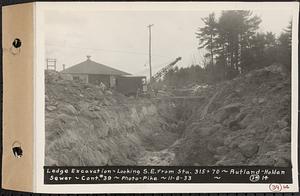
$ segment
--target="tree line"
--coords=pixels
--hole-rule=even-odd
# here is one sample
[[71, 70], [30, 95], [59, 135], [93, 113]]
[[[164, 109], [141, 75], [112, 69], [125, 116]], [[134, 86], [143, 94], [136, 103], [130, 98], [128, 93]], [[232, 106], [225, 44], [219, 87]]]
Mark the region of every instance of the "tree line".
[[251, 11], [241, 10], [230, 10], [228, 11], [222, 11], [218, 19], [214, 12], [202, 19], [204, 26], [197, 28], [196, 37], [199, 42], [198, 49], [203, 51], [203, 59], [201, 65], [192, 65], [186, 68], [180, 68], [176, 67], [168, 72], [163, 78], [163, 82], [168, 85], [175, 86], [182, 86], [191, 83], [214, 83], [231, 79], [240, 74], [246, 73], [252, 70], [268, 66], [274, 63], [279, 63], [283, 65], [286, 71], [290, 71], [291, 67], [291, 50], [292, 28], [291, 21], [277, 38], [274, 33], [270, 32], [263, 33], [258, 31], [261, 21], [260, 17], [253, 15]]

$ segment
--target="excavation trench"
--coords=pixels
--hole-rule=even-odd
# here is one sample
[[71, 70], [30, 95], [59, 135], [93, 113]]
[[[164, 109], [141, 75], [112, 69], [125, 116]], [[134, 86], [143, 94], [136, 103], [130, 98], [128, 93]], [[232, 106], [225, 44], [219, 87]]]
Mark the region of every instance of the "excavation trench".
[[117, 92], [105, 91], [101, 90], [98, 86], [64, 79], [62, 75], [56, 72], [46, 71], [45, 76], [45, 130], [46, 128], [45, 163], [46, 166], [90, 166], [113, 165], [175, 165], [178, 161], [182, 155], [178, 155], [178, 150], [184, 142], [182, 138], [186, 136], [186, 127], [191, 124], [191, 116], [197, 114], [206, 101], [202, 99], [190, 99], [170, 97], [160, 98], [128, 98]]
[[285, 79], [285, 76], [269, 68], [254, 71], [242, 77], [213, 86], [196, 94], [204, 98], [191, 99], [168, 97], [163, 99], [129, 98], [117, 92], [105, 91], [94, 85], [66, 80], [57, 72], [45, 72], [45, 127], [46, 131], [45, 166], [74, 166], [133, 165], [178, 165], [182, 166], [221, 165], [267, 165], [289, 167], [291, 158], [291, 111], [290, 80]]
[[165, 166], [166, 166], [175, 164], [176, 152], [179, 147], [182, 138], [189, 119], [196, 107], [200, 104], [201, 100], [197, 99], [190, 99], [190, 100], [182, 98], [174, 99], [172, 98], [158, 99], [152, 102], [157, 109], [154, 118], [158, 118], [161, 122], [161, 126], [156, 129], [152, 130], [150, 134], [145, 135], [141, 135], [141, 145], [143, 150], [141, 151], [134, 161], [135, 161], [137, 165]]
[[[173, 165], [176, 155], [176, 149], [188, 122], [189, 117], [193, 112], [200, 100], [168, 99], [122, 99], [118, 100], [105, 98], [101, 102], [97, 101], [76, 100], [75, 97], [69, 97], [68, 102], [62, 99], [56, 99], [56, 106], [52, 106], [52, 100], [46, 101], [46, 155], [45, 164], [49, 166], [53, 165], [62, 166], [88, 166], [111, 165]], [[59, 91], [57, 83], [55, 91]], [[47, 88], [51, 90], [50, 84]]]

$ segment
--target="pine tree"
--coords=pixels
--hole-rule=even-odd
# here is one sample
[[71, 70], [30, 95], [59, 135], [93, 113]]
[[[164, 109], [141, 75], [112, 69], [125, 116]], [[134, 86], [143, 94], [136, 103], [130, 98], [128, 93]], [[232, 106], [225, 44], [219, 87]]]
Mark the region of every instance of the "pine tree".
[[222, 56], [227, 68], [227, 78], [231, 78], [240, 73], [246, 71], [246, 66], [245, 59], [249, 56], [248, 52], [250, 52], [251, 48], [251, 39], [255, 35], [256, 31], [259, 27], [261, 20], [258, 16], [252, 16], [252, 13], [250, 11], [240, 10], [231, 10], [229, 11], [223, 11], [219, 19], [218, 27], [219, 37], [218, 42], [222, 49], [220, 56]]
[[217, 26], [217, 22], [215, 18], [215, 14], [214, 13], [210, 13], [208, 17], [202, 18], [203, 23], [204, 21], [205, 26], [201, 28], [198, 29], [198, 32], [196, 32], [196, 36], [199, 40], [199, 45], [198, 49], [200, 49], [204, 48], [208, 50], [209, 50], [207, 57], [210, 57], [210, 63], [213, 67], [214, 65], [214, 54], [216, 47]]
[[288, 29], [284, 29], [284, 32], [280, 34], [280, 35], [278, 39], [278, 62], [282, 63], [285, 67], [287, 72], [290, 72], [291, 70], [291, 54], [292, 32], [292, 22], [290, 22], [287, 28]]

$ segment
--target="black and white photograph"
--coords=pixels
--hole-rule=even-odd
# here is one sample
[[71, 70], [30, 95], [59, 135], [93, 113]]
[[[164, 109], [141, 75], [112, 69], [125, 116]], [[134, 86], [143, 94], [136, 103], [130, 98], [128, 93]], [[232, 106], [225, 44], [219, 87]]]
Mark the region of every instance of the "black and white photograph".
[[107, 2], [93, 1], [73, 1], [57, 2], [45, 1], [14, 4], [7, 3], [2, 9], [3, 71], [3, 112], [2, 187], [7, 190], [52, 194], [171, 194], [288, 193], [299, 192], [299, 142], [298, 127], [299, 101], [298, 58], [299, 2], [273, 2], [211, 1], [207, 2], [193, 1], [131, 1]]
[[293, 15], [288, 9], [280, 11], [276, 10], [248, 9], [216, 9], [212, 6], [210, 10], [164, 10], [160, 9], [142, 10], [115, 10], [95, 11], [59, 9], [45, 11], [44, 17], [45, 51], [44, 67], [45, 81], [45, 166], [247, 166], [292, 167], [291, 154], [291, 93], [292, 47]]

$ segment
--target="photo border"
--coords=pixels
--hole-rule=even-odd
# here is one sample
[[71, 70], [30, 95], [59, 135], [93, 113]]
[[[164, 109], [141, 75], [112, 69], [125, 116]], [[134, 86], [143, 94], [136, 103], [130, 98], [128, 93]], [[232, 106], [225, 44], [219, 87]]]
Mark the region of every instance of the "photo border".
[[[34, 137], [35, 145], [35, 167], [34, 182], [37, 186], [35, 191], [45, 193], [49, 192], [54, 193], [175, 193], [213, 193], [244, 192], [271, 192], [265, 184], [233, 184], [185, 184], [158, 184], [154, 183], [140, 184], [119, 184], [75, 185], [43, 185], [43, 175], [45, 138], [44, 99], [45, 101], [44, 90], [44, 66], [38, 66], [44, 63], [44, 53], [45, 49], [44, 38], [43, 25], [44, 11], [50, 9], [60, 9], [64, 5], [66, 10], [79, 9], [83, 10], [86, 7], [91, 10], [100, 9], [93, 4], [101, 4], [101, 9], [109, 10], [113, 7], [117, 10], [124, 10], [128, 4], [124, 2], [114, 3], [104, 2], [106, 3], [94, 2], [70, 2], [66, 3], [60, 2], [37, 2], [35, 11], [36, 15], [35, 22], [36, 26], [35, 33], [36, 40], [35, 61], [35, 96], [34, 105], [35, 115], [34, 117], [35, 121]], [[159, 3], [149, 2], [130, 2], [131, 6], [126, 10], [133, 10], [138, 8], [138, 10], [147, 10], [158, 11], [155, 5], [159, 4], [161, 10], [170, 9], [170, 4], [175, 5], [176, 10], [207, 10], [210, 6], [214, 6], [213, 10], [248, 9], [280, 10], [285, 9], [293, 10], [293, 26], [292, 30], [293, 34], [292, 47], [292, 84], [291, 88], [292, 98], [292, 115], [291, 122], [292, 138], [291, 145], [293, 172], [293, 184], [288, 192], [298, 192], [298, 131], [298, 60], [298, 2], [260, 2], [261, 5], [257, 9], [257, 2], [219, 2], [215, 4], [217, 2], [178, 2], [174, 3], [168, 2]], [[131, 5], [136, 3], [136, 7]]]

